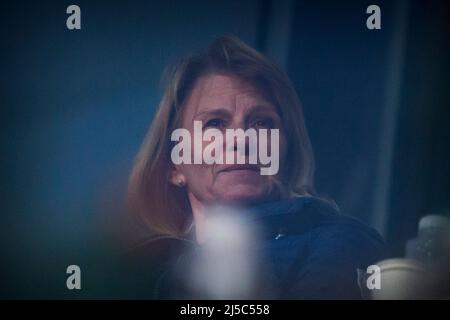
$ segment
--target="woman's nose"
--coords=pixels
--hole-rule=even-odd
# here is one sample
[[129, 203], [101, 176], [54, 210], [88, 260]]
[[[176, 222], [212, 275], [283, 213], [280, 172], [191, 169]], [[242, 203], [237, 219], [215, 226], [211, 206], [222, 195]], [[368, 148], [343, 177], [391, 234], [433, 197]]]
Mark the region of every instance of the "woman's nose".
[[[233, 124], [227, 128], [233, 130], [233, 134], [226, 135], [224, 141], [228, 147], [229, 151], [233, 150], [234, 151], [238, 151], [238, 148], [241, 146], [246, 150], [248, 149], [248, 145], [249, 141], [246, 137], [245, 131], [249, 128], [247, 128], [245, 123], [241, 121]], [[230, 139], [231, 136], [231, 141], [227, 143], [227, 139]], [[243, 152], [245, 150], [239, 150], [239, 151]]]
[[242, 119], [235, 119], [229, 124], [228, 129], [232, 129], [236, 130], [237, 129], [241, 129], [245, 131], [247, 129], [247, 125], [245, 121]]

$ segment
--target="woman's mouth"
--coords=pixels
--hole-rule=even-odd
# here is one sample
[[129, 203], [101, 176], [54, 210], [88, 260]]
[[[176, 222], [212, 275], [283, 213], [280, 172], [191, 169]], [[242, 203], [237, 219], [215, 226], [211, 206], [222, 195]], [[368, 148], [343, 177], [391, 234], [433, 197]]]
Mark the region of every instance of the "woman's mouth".
[[260, 170], [259, 166], [250, 164], [235, 164], [237, 165], [232, 165], [224, 167], [219, 170], [219, 173], [225, 172], [240, 171], [248, 171], [259, 172]]

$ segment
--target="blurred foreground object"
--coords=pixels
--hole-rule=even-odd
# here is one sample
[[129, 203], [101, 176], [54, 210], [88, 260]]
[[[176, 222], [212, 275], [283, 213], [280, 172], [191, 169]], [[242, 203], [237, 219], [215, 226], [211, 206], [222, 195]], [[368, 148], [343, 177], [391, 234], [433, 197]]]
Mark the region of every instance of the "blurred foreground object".
[[205, 222], [205, 241], [197, 257], [193, 262], [192, 269], [187, 280], [191, 283], [189, 285], [204, 296], [214, 299], [248, 299], [256, 295], [257, 281], [257, 273], [258, 267], [256, 253], [254, 246], [257, 239], [255, 230], [246, 220], [242, 218], [244, 213], [230, 208], [220, 207], [216, 207], [211, 210], [210, 215]]
[[439, 215], [426, 215], [419, 222], [417, 238], [409, 240], [406, 247], [406, 259], [401, 258], [384, 260], [378, 263], [381, 273], [381, 289], [371, 291], [371, 299], [450, 299], [450, 218]]
[[399, 259], [389, 259], [381, 261], [377, 264], [380, 268], [381, 276], [381, 288], [377, 290], [371, 290], [371, 298], [377, 300], [415, 299], [423, 299], [429, 296], [429, 287], [427, 279], [427, 273], [425, 267], [421, 263], [411, 259], [397, 258]]

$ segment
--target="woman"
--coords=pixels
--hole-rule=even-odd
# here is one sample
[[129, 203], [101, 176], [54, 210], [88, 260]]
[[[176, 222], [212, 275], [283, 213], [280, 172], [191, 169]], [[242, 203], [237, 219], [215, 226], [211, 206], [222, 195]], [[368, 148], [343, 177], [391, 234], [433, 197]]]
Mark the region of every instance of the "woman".
[[[183, 60], [170, 69], [166, 76], [167, 84], [159, 108], [137, 157], [129, 182], [129, 199], [133, 209], [157, 237], [140, 246], [133, 256], [145, 257], [136, 261], [152, 266], [153, 280], [135, 280], [144, 287], [154, 287], [157, 298], [259, 297], [268, 298], [361, 298], [357, 280], [357, 269], [365, 270], [367, 266], [383, 258], [384, 245], [377, 233], [353, 219], [340, 215], [334, 203], [316, 196], [313, 186], [314, 165], [312, 149], [304, 122], [300, 101], [287, 76], [262, 55], [239, 40], [231, 37], [222, 37], [217, 39], [205, 50]], [[193, 287], [183, 275], [199, 264], [199, 254], [208, 242], [208, 218], [215, 205], [237, 208], [264, 231], [258, 237], [258, 254], [253, 267], [258, 275], [250, 286], [252, 290], [236, 291], [236, 295], [211, 295], [209, 291]], [[194, 121], [201, 121], [203, 131], [212, 128], [224, 133], [227, 129], [255, 129], [260, 139], [260, 129], [279, 133], [276, 148], [268, 142], [265, 147], [277, 153], [280, 168], [274, 175], [261, 175], [261, 162], [249, 166], [224, 163], [181, 163], [173, 161], [173, 150], [176, 144], [172, 135], [175, 129], [183, 128], [194, 136], [190, 143], [200, 143], [204, 151], [209, 144], [194, 134]], [[235, 143], [231, 150], [224, 143], [223, 152], [240, 153]], [[148, 268], [142, 267], [144, 275]]]

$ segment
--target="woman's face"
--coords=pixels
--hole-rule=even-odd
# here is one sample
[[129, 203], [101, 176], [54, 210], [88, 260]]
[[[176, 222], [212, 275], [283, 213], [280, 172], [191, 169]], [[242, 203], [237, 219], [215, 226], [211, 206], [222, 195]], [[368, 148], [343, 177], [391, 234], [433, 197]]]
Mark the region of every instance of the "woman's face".
[[[188, 130], [191, 135], [192, 150], [194, 150], [193, 143], [199, 143], [204, 148], [212, 142], [204, 142], [200, 136], [200, 141], [194, 141], [194, 121], [202, 121], [202, 131], [212, 128], [218, 129], [224, 133], [223, 146], [223, 152], [238, 152], [234, 149], [226, 149], [225, 129], [241, 129], [246, 130], [250, 128], [258, 129], [279, 129], [279, 162], [281, 171], [285, 157], [285, 137], [280, 117], [274, 105], [266, 99], [251, 85], [235, 76], [227, 75], [213, 74], [199, 78], [184, 104], [182, 119], [182, 127]], [[227, 164], [206, 164], [202, 161], [202, 164], [184, 164], [176, 165], [171, 176], [171, 182], [179, 186], [181, 181], [186, 188], [191, 201], [197, 201], [204, 204], [253, 204], [276, 197], [279, 193], [278, 186], [279, 173], [275, 175], [261, 175], [258, 164], [250, 166]], [[271, 147], [269, 130], [267, 147], [270, 153]], [[246, 151], [246, 162], [248, 165], [248, 145]]]

